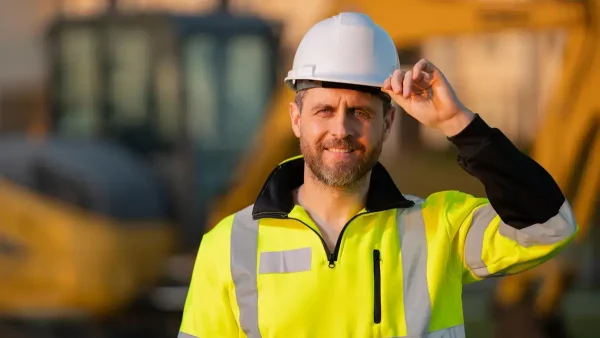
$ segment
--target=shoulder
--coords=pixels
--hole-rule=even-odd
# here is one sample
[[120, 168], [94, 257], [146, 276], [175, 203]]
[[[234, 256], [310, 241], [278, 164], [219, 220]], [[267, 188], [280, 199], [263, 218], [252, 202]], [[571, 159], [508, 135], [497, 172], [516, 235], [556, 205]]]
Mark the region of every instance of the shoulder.
[[433, 193], [427, 196], [426, 200], [424, 201], [428, 204], [440, 206], [452, 206], [471, 205], [475, 204], [475, 205], [488, 203], [487, 198], [477, 197], [468, 193], [463, 192], [455, 190], [446, 190]]
[[408, 200], [413, 202], [417, 205], [422, 204], [425, 200], [425, 199], [419, 196], [411, 195], [408, 194], [403, 196]]
[[250, 207], [250, 219], [251, 215], [252, 205], [235, 213], [229, 215], [218, 222], [214, 227], [204, 234], [201, 241], [198, 249], [194, 266], [194, 275], [202, 276], [204, 277], [195, 277], [200, 279], [207, 278], [213, 281], [230, 281], [231, 279], [229, 268], [230, 264], [231, 242], [233, 226], [236, 216], [243, 215]]
[[447, 190], [443, 191], [438, 191], [423, 197], [411, 195], [405, 195], [405, 198], [414, 202], [417, 206], [431, 210], [435, 210], [441, 212], [459, 209], [467, 209], [465, 210], [473, 209], [484, 204], [488, 204], [489, 202], [487, 198], [476, 197], [468, 193], [455, 190]]
[[476, 197], [468, 193], [454, 190], [434, 192], [428, 196], [423, 203], [423, 209], [424, 217], [429, 219], [444, 220], [447, 226], [454, 228], [461, 224], [472, 215], [475, 210], [482, 206], [490, 204], [487, 198]]
[[469, 195], [458, 191], [453, 191], [450, 190], [446, 191], [441, 191], [433, 193], [424, 197], [413, 195], [404, 195], [405, 198], [415, 203], [415, 205], [423, 207], [427, 206], [429, 207], [438, 206], [456, 203], [456, 202], [463, 201], [469, 197]]
[[253, 204], [245, 208], [240, 210], [235, 213], [229, 215], [221, 220], [210, 230], [203, 236], [201, 244], [201, 250], [205, 252], [214, 252], [226, 250], [229, 251], [230, 244], [234, 222], [247, 222], [252, 221], [252, 212]]

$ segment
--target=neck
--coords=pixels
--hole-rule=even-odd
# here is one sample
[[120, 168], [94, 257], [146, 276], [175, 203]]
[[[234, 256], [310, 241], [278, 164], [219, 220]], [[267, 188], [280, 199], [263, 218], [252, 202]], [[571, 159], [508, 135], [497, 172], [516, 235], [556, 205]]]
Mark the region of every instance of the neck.
[[340, 188], [327, 186], [316, 178], [312, 173], [309, 168], [305, 166], [304, 175], [304, 184], [298, 189], [298, 200], [311, 216], [320, 220], [333, 227], [341, 227], [352, 217], [365, 207], [367, 193], [369, 188], [370, 172], [350, 187], [346, 187]]

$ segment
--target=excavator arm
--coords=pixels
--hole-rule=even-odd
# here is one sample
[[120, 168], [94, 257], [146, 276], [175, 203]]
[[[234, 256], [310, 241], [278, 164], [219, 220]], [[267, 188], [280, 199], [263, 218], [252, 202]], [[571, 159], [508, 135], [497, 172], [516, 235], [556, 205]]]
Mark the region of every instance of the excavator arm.
[[418, 43], [430, 38], [444, 36], [456, 36], [468, 34], [479, 34], [516, 29], [539, 30], [544, 29], [573, 27], [580, 26], [585, 16], [586, 10], [582, 3], [578, 2], [544, 1], [517, 2], [509, 1], [481, 1], [467, 0], [459, 1], [437, 0], [420, 1], [414, 0], [383, 0], [376, 3], [368, 0], [352, 0], [353, 8], [370, 16], [380, 25], [386, 29], [399, 47], [408, 43]]

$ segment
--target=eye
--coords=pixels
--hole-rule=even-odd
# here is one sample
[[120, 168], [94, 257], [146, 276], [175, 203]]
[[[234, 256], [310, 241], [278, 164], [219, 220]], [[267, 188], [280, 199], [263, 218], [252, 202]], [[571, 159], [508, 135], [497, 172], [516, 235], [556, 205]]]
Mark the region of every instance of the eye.
[[355, 110], [355, 115], [360, 118], [370, 118], [371, 116], [372, 115], [368, 112], [363, 110]]
[[330, 114], [334, 111], [330, 108], [324, 108], [319, 110], [318, 109], [317, 114]]

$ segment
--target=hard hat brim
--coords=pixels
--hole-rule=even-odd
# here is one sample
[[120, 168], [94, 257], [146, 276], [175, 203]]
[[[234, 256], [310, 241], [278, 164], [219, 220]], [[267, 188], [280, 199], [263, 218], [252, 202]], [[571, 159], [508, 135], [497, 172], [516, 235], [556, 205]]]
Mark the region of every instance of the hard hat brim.
[[314, 88], [328, 88], [347, 89], [354, 90], [367, 93], [378, 96], [385, 102], [391, 101], [391, 97], [386, 93], [382, 91], [380, 86], [365, 85], [361, 84], [336, 81], [336, 82], [331, 81], [313, 80], [296, 80], [293, 89], [297, 92]]
[[296, 77], [291, 77], [289, 76], [284, 79], [284, 81], [289, 88], [293, 90], [296, 90], [295, 82], [304, 80], [311, 81], [321, 81], [326, 82], [346, 84], [379, 88], [383, 87], [386, 78], [382, 79], [379, 75], [379, 77], [374, 77], [371, 79], [365, 79], [364, 76], [360, 76], [360, 79], [345, 76], [343, 77], [334, 75], [330, 76], [324, 74], [320, 76]]

